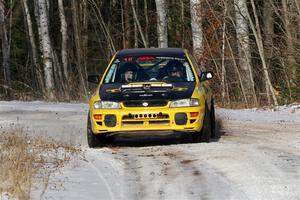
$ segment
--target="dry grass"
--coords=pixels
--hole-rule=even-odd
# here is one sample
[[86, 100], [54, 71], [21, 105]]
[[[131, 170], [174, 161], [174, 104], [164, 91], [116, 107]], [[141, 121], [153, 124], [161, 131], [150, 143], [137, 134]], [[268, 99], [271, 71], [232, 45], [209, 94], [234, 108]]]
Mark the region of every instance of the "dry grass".
[[1, 197], [1, 193], [6, 192], [19, 199], [25, 200], [30, 199], [31, 195], [30, 193], [34, 183], [39, 182], [39, 186], [42, 183], [44, 191], [47, 187], [50, 175], [59, 169], [68, 161], [69, 161], [73, 154], [78, 154], [81, 150], [71, 145], [59, 143], [43, 138], [34, 138], [27, 136], [21, 128], [15, 131], [0, 133], [0, 199]]

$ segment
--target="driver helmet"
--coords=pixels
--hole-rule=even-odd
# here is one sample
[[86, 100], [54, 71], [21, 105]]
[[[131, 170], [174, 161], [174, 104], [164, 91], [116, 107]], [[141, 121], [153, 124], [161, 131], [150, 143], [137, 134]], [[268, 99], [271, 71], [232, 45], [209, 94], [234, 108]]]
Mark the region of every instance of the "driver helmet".
[[184, 72], [184, 67], [180, 61], [174, 60], [170, 60], [172, 61], [169, 61], [166, 67], [167, 67], [167, 71], [169, 75], [170, 74], [173, 72], [177, 72], [178, 71], [182, 73]]
[[129, 71], [131, 71], [133, 74], [132, 80], [136, 80], [137, 79], [137, 75], [138, 69], [134, 63], [131, 62], [127, 62], [122, 65], [120, 70], [121, 74], [121, 78], [124, 82], [125, 78], [125, 73]]

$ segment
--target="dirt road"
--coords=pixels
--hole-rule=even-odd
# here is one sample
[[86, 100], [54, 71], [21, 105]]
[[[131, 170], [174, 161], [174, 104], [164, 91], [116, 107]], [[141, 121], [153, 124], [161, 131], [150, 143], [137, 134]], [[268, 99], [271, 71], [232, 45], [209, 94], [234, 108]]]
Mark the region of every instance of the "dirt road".
[[130, 137], [118, 137], [114, 146], [98, 149], [87, 149], [86, 144], [85, 128], [86, 124], [86, 104], [49, 104], [41, 102], [30, 103], [14, 102], [0, 102], [0, 125], [2, 131], [13, 128], [17, 124], [24, 127], [32, 134], [46, 135], [61, 140], [81, 145], [85, 155], [79, 159], [75, 159], [57, 173], [52, 176], [47, 190], [41, 197], [38, 188], [32, 190], [33, 199], [173, 199], [300, 199], [300, 109], [284, 108], [278, 111], [246, 110], [235, 110], [217, 109], [218, 119], [222, 120], [222, 127], [219, 131], [223, 134], [220, 140], [196, 144], [182, 143], [179, 135], [152, 137], [148, 136]]

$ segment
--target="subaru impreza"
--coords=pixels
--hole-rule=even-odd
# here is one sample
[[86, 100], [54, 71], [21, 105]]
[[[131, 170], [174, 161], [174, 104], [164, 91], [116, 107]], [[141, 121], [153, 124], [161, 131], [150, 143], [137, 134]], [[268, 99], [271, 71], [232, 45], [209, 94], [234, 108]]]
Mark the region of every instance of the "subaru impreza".
[[213, 78], [213, 74], [197, 64], [193, 56], [183, 49], [179, 48], [148, 48], [144, 49], [127, 49], [117, 52], [110, 61], [103, 75], [92, 75], [88, 76], [88, 81], [99, 85], [89, 101], [89, 109], [87, 125], [87, 137], [89, 146], [94, 147], [105, 144], [107, 137], [126, 133], [143, 134], [171, 133], [178, 132], [184, 134], [191, 134], [192, 142], [208, 142], [210, 138], [215, 136], [215, 123], [214, 102], [212, 92], [208, 80]]

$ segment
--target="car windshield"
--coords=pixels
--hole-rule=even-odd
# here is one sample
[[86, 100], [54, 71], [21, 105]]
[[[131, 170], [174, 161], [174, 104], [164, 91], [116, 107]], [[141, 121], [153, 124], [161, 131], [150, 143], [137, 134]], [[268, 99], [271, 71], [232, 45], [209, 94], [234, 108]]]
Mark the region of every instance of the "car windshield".
[[104, 83], [115, 83], [138, 82], [195, 82], [195, 77], [191, 67], [187, 59], [186, 58], [170, 57], [146, 56], [140, 56], [138, 57], [133, 57], [117, 58], [114, 60], [105, 76]]

